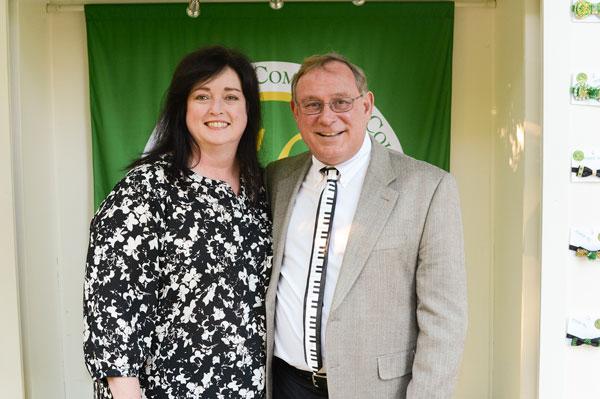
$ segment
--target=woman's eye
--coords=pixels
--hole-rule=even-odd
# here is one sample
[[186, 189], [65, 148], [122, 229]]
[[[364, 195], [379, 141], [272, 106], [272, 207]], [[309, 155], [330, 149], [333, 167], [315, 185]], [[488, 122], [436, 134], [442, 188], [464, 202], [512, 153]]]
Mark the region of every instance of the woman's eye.
[[198, 94], [195, 98], [196, 100], [201, 101], [206, 101], [210, 99], [210, 97], [208, 95], [204, 94]]
[[234, 95], [229, 95], [225, 97], [225, 100], [231, 102], [237, 101], [238, 99], [238, 97]]

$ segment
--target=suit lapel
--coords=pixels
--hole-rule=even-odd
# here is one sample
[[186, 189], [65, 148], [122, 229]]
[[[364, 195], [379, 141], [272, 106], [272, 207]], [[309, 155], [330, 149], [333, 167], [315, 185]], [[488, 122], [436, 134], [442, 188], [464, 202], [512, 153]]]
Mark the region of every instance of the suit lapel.
[[389, 156], [386, 149], [371, 138], [373, 144], [371, 158], [353, 221], [332, 303], [331, 312], [336, 309], [350, 290], [363, 268], [388, 218], [395, 206], [399, 193], [388, 185], [397, 178], [391, 166]]
[[273, 244], [274, 248], [272, 272], [267, 298], [267, 307], [274, 307], [277, 288], [285, 244], [285, 240], [289, 221], [297, 193], [311, 164], [311, 154], [307, 152], [298, 157], [297, 162], [289, 164], [285, 176], [274, 183], [273, 192], [271, 196], [271, 207], [273, 214]]

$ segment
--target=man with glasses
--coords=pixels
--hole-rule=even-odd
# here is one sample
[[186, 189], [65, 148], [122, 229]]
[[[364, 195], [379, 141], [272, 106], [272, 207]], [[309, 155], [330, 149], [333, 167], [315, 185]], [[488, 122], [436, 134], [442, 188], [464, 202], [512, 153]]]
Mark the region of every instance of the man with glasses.
[[302, 137], [311, 151], [270, 164], [266, 171], [266, 183], [273, 215], [273, 236], [274, 248], [273, 271], [266, 301], [267, 323], [267, 397], [275, 399], [307, 399], [318, 398], [349, 399], [452, 398], [461, 360], [467, 321], [466, 289], [462, 231], [458, 195], [454, 178], [438, 168], [385, 148], [365, 132], [375, 102], [362, 70], [338, 54], [331, 53], [307, 58], [293, 79], [291, 108]]

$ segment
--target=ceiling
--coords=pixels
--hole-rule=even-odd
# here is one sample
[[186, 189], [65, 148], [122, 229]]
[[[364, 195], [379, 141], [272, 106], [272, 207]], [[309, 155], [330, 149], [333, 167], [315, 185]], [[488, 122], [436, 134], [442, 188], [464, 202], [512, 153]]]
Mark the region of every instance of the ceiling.
[[[60, 5], [98, 4], [109, 3], [113, 4], [130, 3], [180, 3], [188, 1], [186, 0], [49, 0], [47, 4]], [[456, 7], [480, 7], [493, 8], [496, 4], [496, 0], [455, 0]], [[268, 3], [268, 0], [200, 0], [201, 3], [230, 2], [263, 2]], [[326, 1], [324, 0], [285, 0], [285, 2], [310, 1], [311, 2]], [[431, 0], [372, 0], [375, 1], [400, 1], [433, 1]], [[325, 0], [328, 1], [336, 1], [340, 2], [349, 0]], [[454, 1], [452, 0], [436, 0], [439, 1]]]

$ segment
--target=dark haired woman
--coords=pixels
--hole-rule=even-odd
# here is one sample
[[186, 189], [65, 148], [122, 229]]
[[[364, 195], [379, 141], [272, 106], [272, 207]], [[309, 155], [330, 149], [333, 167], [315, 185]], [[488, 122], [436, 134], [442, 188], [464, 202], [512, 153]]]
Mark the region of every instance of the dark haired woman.
[[174, 73], [158, 128], [157, 144], [151, 152], [131, 165], [131, 169], [104, 201], [92, 220], [84, 290], [84, 348], [87, 367], [94, 380], [95, 398], [135, 399], [232, 398], [264, 398], [264, 298], [271, 266], [271, 228], [256, 151], [257, 134], [261, 123], [258, 84], [253, 67], [245, 56], [222, 47], [207, 47], [190, 54], [182, 60]]

